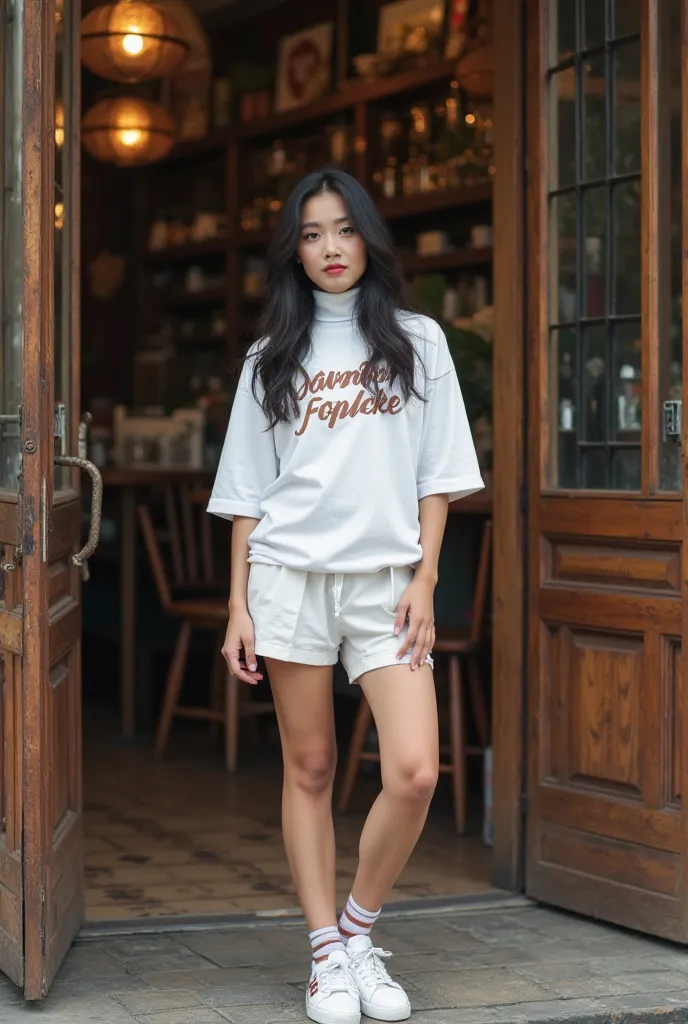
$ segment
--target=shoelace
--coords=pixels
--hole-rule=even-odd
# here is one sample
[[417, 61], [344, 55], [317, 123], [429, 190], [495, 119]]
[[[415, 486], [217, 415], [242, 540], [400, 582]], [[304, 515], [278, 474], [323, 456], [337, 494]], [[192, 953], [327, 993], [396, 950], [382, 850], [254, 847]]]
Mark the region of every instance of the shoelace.
[[326, 967], [322, 969], [317, 973], [320, 989], [325, 993], [330, 994], [338, 992], [347, 992], [354, 995], [357, 991], [356, 986], [347, 964], [334, 962], [336, 963], [328, 963]]
[[355, 954], [351, 957], [352, 965], [367, 983], [382, 984], [398, 987], [396, 983], [391, 979], [382, 960], [392, 957], [392, 953], [381, 948], [372, 947], [364, 952]]

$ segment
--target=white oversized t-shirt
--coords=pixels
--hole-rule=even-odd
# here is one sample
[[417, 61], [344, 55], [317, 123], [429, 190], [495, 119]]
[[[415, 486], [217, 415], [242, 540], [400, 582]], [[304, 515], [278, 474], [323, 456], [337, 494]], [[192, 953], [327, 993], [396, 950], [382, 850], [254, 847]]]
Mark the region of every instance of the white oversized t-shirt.
[[483, 485], [457, 376], [444, 334], [434, 321], [424, 316], [400, 313], [400, 320], [416, 345], [426, 371], [417, 366], [418, 390], [428, 398], [424, 404], [413, 396], [405, 403], [398, 385], [381, 378], [377, 399], [360, 383], [367, 366], [367, 349], [354, 321], [358, 288], [340, 295], [315, 291], [316, 313], [310, 348], [303, 367], [306, 374], [295, 381], [300, 407], [298, 419], [267, 429], [268, 421], [251, 388], [254, 344], [243, 367], [208, 511], [221, 517], [246, 516], [260, 520], [249, 539], [249, 560], [326, 573], [370, 572], [416, 564], [420, 559], [419, 500], [439, 492], [453, 500], [480, 490]]

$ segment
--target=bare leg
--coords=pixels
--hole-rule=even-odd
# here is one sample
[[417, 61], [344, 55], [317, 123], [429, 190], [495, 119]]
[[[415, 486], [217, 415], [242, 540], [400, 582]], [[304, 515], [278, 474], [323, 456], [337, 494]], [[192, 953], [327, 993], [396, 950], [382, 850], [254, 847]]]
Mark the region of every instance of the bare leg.
[[439, 766], [438, 720], [434, 680], [431, 668], [425, 665], [413, 672], [404, 664], [379, 669], [365, 674], [359, 681], [374, 715], [379, 737], [383, 788], [369, 813], [360, 840], [359, 863], [353, 889], [353, 898], [363, 908], [374, 912], [382, 906], [407, 862], [422, 831], [437, 782]]
[[284, 770], [282, 809], [284, 842], [291, 872], [310, 932], [336, 923], [335, 883], [335, 840], [332, 813], [332, 792], [336, 763], [336, 743], [334, 721], [331, 667], [312, 667], [265, 658], [276, 709], [282, 747]]

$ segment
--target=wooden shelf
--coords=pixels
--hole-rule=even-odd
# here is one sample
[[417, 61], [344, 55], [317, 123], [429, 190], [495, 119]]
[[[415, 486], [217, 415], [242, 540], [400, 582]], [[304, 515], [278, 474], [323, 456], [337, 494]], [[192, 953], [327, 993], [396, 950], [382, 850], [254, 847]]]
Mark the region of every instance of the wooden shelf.
[[185, 244], [180, 246], [170, 246], [163, 250], [147, 252], [147, 259], [150, 263], [159, 264], [173, 262], [187, 262], [206, 257], [226, 255], [228, 240], [224, 238], [217, 238], [202, 242]]
[[377, 201], [378, 210], [385, 220], [392, 220], [438, 212], [457, 207], [489, 202], [492, 200], [493, 189], [491, 183], [487, 183], [470, 187], [454, 189], [448, 189], [411, 196], [401, 196], [397, 198]]
[[357, 79], [347, 82], [340, 92], [330, 94], [310, 104], [281, 113], [274, 113], [267, 117], [256, 120], [240, 127], [237, 134], [241, 138], [255, 138], [272, 134], [284, 129], [302, 125], [307, 122], [326, 118], [334, 114], [348, 110], [361, 103], [367, 103], [412, 91], [451, 79], [454, 75], [456, 62], [442, 60], [425, 67], [371, 81]]
[[227, 286], [221, 288], [209, 289], [197, 293], [175, 292], [159, 292], [158, 301], [168, 308], [179, 308], [197, 306], [225, 304], [227, 297]]
[[410, 254], [402, 256], [402, 263], [407, 273], [423, 273], [469, 267], [491, 265], [493, 258], [493, 249], [489, 248], [456, 250], [429, 255]]

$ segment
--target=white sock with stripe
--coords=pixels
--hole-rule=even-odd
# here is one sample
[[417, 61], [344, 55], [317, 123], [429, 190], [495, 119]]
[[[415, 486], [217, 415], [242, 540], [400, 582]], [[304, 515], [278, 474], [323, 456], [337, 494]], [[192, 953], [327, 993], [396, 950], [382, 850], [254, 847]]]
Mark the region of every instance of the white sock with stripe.
[[319, 963], [327, 959], [332, 952], [345, 949], [344, 943], [336, 925], [333, 925], [318, 929], [309, 933], [309, 939], [311, 943], [313, 959], [315, 963]]
[[364, 909], [357, 904], [351, 894], [339, 921], [339, 932], [345, 944], [355, 935], [362, 935], [367, 936], [380, 915], [381, 909], [373, 912]]

